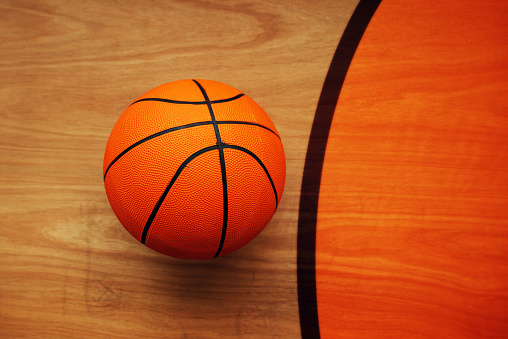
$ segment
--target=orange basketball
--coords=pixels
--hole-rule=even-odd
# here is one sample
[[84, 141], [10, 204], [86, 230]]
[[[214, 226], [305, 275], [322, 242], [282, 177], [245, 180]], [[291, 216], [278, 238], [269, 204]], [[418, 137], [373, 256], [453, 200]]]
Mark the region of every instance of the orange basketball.
[[126, 109], [115, 124], [106, 147], [103, 170], [106, 193], [112, 208], [119, 220], [131, 235], [147, 246], [161, 253], [178, 258], [195, 259], [209, 259], [230, 253], [244, 246], [259, 234], [271, 219], [279, 204], [284, 188], [286, 167], [283, 146], [279, 135], [274, 125], [262, 108], [246, 95], [234, 88], [216, 81], [204, 80], [181, 80], [156, 87], [143, 95]]

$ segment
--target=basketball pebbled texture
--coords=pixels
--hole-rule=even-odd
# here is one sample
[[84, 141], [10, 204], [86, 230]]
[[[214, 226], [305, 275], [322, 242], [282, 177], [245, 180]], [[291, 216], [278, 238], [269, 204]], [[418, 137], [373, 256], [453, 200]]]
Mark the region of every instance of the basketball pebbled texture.
[[284, 189], [286, 171], [284, 150], [277, 130], [267, 114], [251, 98], [234, 88], [216, 81], [187, 79], [165, 84], [148, 91], [126, 109], [113, 127], [104, 156], [103, 174], [107, 197], [117, 218], [132, 236], [154, 250], [173, 257], [189, 259], [209, 259], [230, 253], [244, 246], [258, 235], [270, 221], [278, 206]]

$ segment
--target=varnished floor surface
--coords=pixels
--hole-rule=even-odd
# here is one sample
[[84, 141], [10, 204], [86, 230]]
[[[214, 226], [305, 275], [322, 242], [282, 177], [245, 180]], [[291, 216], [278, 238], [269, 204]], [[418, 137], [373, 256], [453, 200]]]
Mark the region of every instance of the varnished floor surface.
[[[504, 338], [508, 336], [508, 57], [507, 1], [428, 2], [382, 1], [359, 41], [343, 44], [358, 45], [342, 86], [336, 86], [338, 100], [327, 103], [325, 81], [337, 82], [329, 66], [346, 62], [334, 54], [359, 1], [121, 1], [0, 1], [0, 338], [301, 338]], [[140, 244], [125, 231], [110, 208], [103, 186], [102, 163], [109, 132], [124, 109], [140, 95], [162, 83], [191, 78], [218, 80], [242, 90], [262, 106], [277, 127], [283, 141], [287, 162], [286, 186], [278, 211], [266, 229], [251, 243], [231, 255], [208, 261], [186, 261], [163, 256]], [[318, 173], [309, 170], [311, 130], [324, 147]], [[309, 224], [300, 200], [310, 189], [316, 208]], [[331, 112], [326, 130], [314, 123], [321, 109]], [[310, 252], [298, 233], [314, 236]], [[304, 178], [304, 170], [320, 179]], [[302, 186], [302, 181], [320, 186]]]

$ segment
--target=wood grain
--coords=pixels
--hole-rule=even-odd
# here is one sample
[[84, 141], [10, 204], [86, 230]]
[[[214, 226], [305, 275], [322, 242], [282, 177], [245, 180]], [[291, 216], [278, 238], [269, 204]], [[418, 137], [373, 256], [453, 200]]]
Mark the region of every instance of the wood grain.
[[[210, 1], [16, 1], [2, 0], [0, 4], [0, 96], [2, 103], [0, 117], [0, 337], [182, 338], [243, 337], [248, 338], [299, 337], [298, 311], [296, 291], [296, 221], [302, 170], [309, 132], [323, 80], [337, 43], [357, 2], [352, 0], [311, 2], [228, 1], [217, 3]], [[280, 132], [286, 150], [288, 173], [285, 192], [277, 214], [264, 232], [247, 247], [229, 256], [208, 262], [182, 261], [162, 256], [141, 245], [124, 230], [115, 217], [107, 201], [102, 182], [102, 157], [111, 128], [123, 110], [141, 94], [160, 84], [185, 78], [207, 78], [227, 83], [249, 94], [268, 112]]]
[[508, 173], [508, 49], [507, 2], [469, 1], [410, 2], [401, 0], [383, 0], [364, 35], [348, 73], [335, 111], [324, 163], [317, 228], [316, 261], [318, 312], [322, 338], [508, 338]]

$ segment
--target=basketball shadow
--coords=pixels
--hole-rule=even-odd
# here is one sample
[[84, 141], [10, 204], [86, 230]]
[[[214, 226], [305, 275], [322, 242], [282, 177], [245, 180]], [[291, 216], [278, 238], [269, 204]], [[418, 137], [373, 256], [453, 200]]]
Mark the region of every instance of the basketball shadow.
[[270, 337], [269, 333], [264, 333], [274, 327], [279, 313], [276, 304], [283, 305], [289, 305], [288, 301], [281, 301], [273, 300], [273, 295], [281, 295], [275, 291], [281, 288], [273, 274], [267, 273], [267, 268], [275, 259], [266, 254], [266, 243], [261, 239], [256, 239], [240, 250], [219, 258], [208, 260], [190, 260], [176, 259], [159, 255], [152, 258], [153, 276], [157, 275], [157, 282], [150, 284], [160, 296], [160, 300], [164, 303], [169, 315], [175, 312], [174, 305], [186, 305], [182, 312], [186, 318], [214, 320], [228, 335], [239, 336], [248, 333], [265, 337]]
[[225, 300], [240, 297], [244, 300], [249, 294], [258, 271], [261, 275], [264, 268], [263, 262], [271, 261], [263, 249], [262, 239], [257, 238], [251, 243], [239, 250], [225, 256], [209, 260], [193, 260], [177, 259], [160, 255], [154, 257], [152, 263], [156, 272], [162, 273], [159, 278], [166, 279], [165, 288], [174, 297], [184, 299], [187, 303], [191, 302], [210, 303], [213, 307], [219, 301], [225, 304], [235, 300]]

